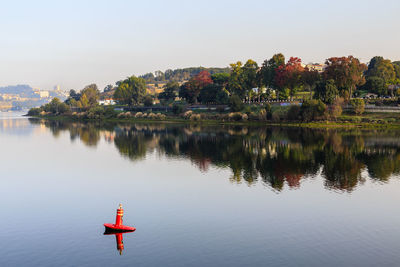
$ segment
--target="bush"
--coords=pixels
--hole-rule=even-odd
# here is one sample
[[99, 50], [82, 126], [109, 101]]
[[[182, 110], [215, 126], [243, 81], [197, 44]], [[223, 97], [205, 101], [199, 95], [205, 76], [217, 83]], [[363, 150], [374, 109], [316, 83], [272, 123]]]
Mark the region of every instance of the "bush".
[[138, 112], [135, 114], [135, 118], [142, 118], [143, 117], [143, 113], [142, 112]]
[[31, 108], [28, 112], [28, 114], [26, 115], [31, 116], [36, 116], [40, 115], [41, 111], [42, 111], [41, 108]]
[[242, 120], [242, 114], [239, 112], [234, 112], [230, 113], [228, 117], [230, 121], [231, 120], [234, 121], [238, 121]]
[[153, 105], [153, 98], [149, 95], [147, 95], [144, 97], [143, 103], [145, 104], [143, 105], [148, 107]]
[[271, 119], [272, 115], [271, 109], [271, 105], [268, 103], [266, 103], [265, 107], [266, 115], [267, 119]]
[[304, 122], [305, 121], [309, 121], [316, 120], [324, 118], [324, 117], [326, 113], [326, 105], [320, 100], [308, 100], [303, 103], [300, 110], [301, 116]]
[[190, 119], [190, 118], [193, 113], [190, 109], [189, 111], [186, 111], [183, 115], [184, 118], [186, 119]]
[[225, 106], [217, 106], [216, 109], [217, 112], [222, 113], [225, 111]]
[[231, 111], [236, 112], [241, 111], [243, 107], [243, 103], [239, 96], [235, 95], [232, 95], [229, 100], [229, 106], [231, 110]]
[[337, 118], [337, 117], [341, 116], [342, 112], [342, 108], [344, 101], [344, 99], [342, 98], [338, 98], [334, 100], [333, 104], [329, 106], [328, 111], [329, 109], [329, 115], [331, 118], [336, 120]]
[[296, 105], [291, 105], [289, 108], [287, 115], [287, 119], [293, 121], [299, 120], [300, 118], [300, 108], [301, 110], [300, 106]]
[[190, 116], [190, 120], [193, 121], [197, 121], [201, 120], [201, 115], [199, 114], [193, 114]]
[[360, 99], [352, 99], [350, 103], [352, 106], [355, 113], [355, 114], [360, 115], [364, 112], [365, 107], [365, 103], [364, 100]]
[[183, 113], [184, 109], [184, 106], [179, 104], [174, 104], [172, 108], [172, 112], [177, 115]]

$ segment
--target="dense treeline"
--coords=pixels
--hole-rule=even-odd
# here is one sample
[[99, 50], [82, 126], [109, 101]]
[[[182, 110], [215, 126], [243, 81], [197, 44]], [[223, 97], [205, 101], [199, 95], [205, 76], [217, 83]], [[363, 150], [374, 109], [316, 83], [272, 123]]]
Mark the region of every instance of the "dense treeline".
[[[164, 73], [159, 71], [154, 75], [147, 74], [140, 77], [132, 76], [120, 81], [116, 82], [116, 86], [108, 85], [103, 91], [113, 92], [113, 98], [119, 105], [134, 106], [142, 105], [151, 106], [158, 101], [163, 105], [194, 104], [207, 104], [228, 105], [233, 112], [246, 112], [247, 116], [251, 115], [246, 109], [245, 103], [262, 103], [266, 100], [288, 100], [299, 99], [304, 101], [302, 107], [292, 106], [282, 114], [276, 113], [275, 119], [298, 120], [309, 121], [319, 119], [340, 117], [344, 105], [351, 105], [356, 114], [363, 114], [365, 103], [358, 97], [363, 93], [373, 93], [379, 96], [398, 96], [400, 92], [400, 61], [393, 62], [378, 56], [371, 59], [368, 65], [361, 62], [353, 56], [328, 58], [323, 66], [317, 69], [315, 64], [304, 65], [300, 58], [292, 57], [286, 60], [284, 54], [276, 54], [264, 61], [261, 66], [251, 59], [247, 60], [244, 64], [240, 61], [230, 64], [229, 68], [192, 68], [172, 70], [168, 70]], [[78, 93], [71, 89], [70, 96], [65, 102], [68, 107], [55, 100], [47, 106], [31, 110], [30, 115], [39, 114], [43, 112], [52, 113], [68, 113], [70, 109], [76, 108], [84, 112], [91, 110], [93, 114], [106, 113], [96, 108], [99, 98], [100, 92], [95, 84], [91, 84]], [[154, 81], [168, 81], [164, 87], [164, 91], [157, 95], [149, 95], [146, 90], [146, 83]], [[273, 119], [270, 107], [265, 110], [267, 118]], [[263, 109], [259, 109], [255, 115], [263, 117]], [[185, 108], [175, 108], [176, 113], [183, 113]]]
[[186, 81], [195, 76], [199, 74], [200, 72], [205, 71], [209, 72], [210, 74], [221, 73], [226, 73], [231, 70], [228, 68], [215, 68], [195, 67], [190, 68], [176, 69], [175, 70], [169, 69], [164, 72], [160, 71], [156, 71], [155, 73], [149, 73], [139, 76], [139, 78], [143, 78], [146, 83], [171, 82], [182, 82]]

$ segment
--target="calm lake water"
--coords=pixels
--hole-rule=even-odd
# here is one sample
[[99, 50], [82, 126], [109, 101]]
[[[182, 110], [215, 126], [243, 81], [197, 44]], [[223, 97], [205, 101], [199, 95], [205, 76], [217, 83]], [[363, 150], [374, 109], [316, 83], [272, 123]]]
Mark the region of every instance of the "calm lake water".
[[[393, 131], [331, 130], [319, 130], [284, 128], [158, 124], [92, 124], [49, 122], [24, 118], [14, 113], [0, 113], [0, 202], [0, 266], [400, 266], [400, 132]], [[122, 256], [117, 248], [116, 236], [104, 234], [103, 223], [114, 222], [116, 210], [120, 202], [125, 208], [124, 224], [137, 227], [136, 232], [124, 234]]]

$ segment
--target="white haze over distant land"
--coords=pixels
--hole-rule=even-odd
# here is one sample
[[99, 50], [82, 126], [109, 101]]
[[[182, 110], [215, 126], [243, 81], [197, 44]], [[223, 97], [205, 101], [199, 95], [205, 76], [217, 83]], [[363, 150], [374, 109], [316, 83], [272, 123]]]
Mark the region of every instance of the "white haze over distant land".
[[65, 1], [26, 1], [2, 1], [0, 24], [2, 39], [0, 43], [0, 86], [15, 84], [29, 84], [34, 87], [50, 89], [57, 84], [63, 89], [80, 89], [91, 83], [97, 83], [100, 88], [133, 74], [137, 75], [158, 70], [196, 66], [224, 67], [233, 62], [252, 58], [261, 64], [263, 60], [278, 52], [284, 53], [286, 57], [295, 56], [301, 57], [304, 62], [323, 62], [327, 57], [353, 55], [367, 63], [372, 56], [378, 55], [395, 60], [400, 60], [400, 0], [375, 1], [369, 0], [317, 0], [299, 1], [295, 0], [265, 1], [206, 0], [200, 1], [128, 1], [118, 0], [114, 1], [96, 0], [79, 1], [75, 0]]

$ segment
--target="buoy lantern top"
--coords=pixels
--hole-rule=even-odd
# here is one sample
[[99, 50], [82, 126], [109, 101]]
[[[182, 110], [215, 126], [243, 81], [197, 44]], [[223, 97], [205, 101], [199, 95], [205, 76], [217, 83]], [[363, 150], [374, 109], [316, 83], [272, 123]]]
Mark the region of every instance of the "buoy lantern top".
[[122, 209], [122, 204], [119, 204], [119, 209]]

